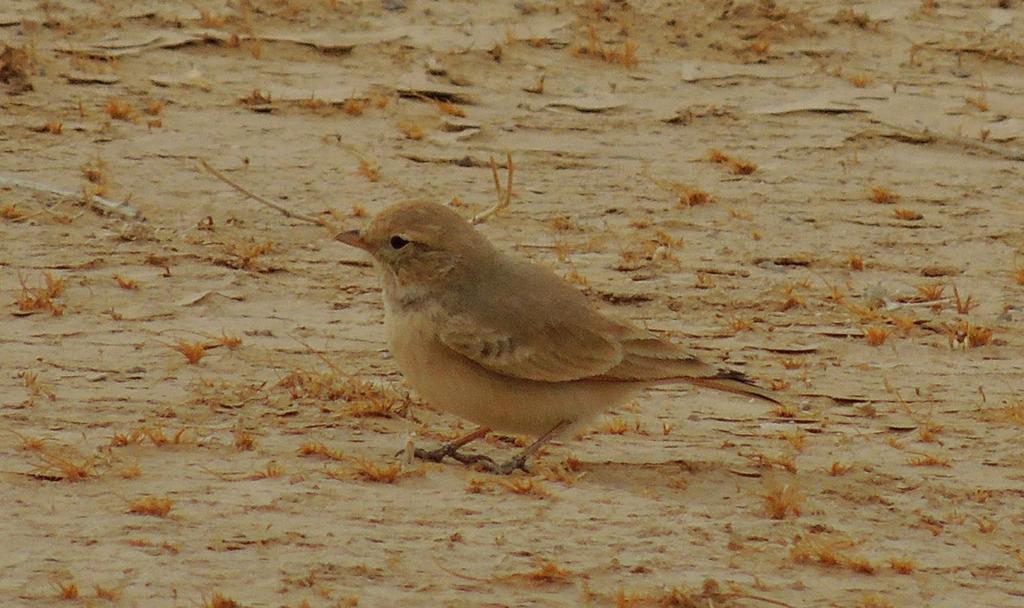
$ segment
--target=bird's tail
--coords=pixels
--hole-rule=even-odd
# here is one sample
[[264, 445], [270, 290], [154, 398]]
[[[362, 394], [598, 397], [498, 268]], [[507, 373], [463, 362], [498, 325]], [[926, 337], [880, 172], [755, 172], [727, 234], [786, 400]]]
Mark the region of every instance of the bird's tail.
[[686, 381], [695, 385], [742, 395], [753, 396], [783, 406], [785, 402], [782, 396], [769, 389], [764, 388], [757, 385], [743, 374], [729, 370], [714, 376], [685, 378]]

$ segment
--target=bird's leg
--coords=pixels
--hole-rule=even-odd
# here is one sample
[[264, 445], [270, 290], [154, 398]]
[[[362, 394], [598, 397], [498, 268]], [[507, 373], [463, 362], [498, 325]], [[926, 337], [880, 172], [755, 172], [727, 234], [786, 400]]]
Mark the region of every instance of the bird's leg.
[[493, 461], [490, 463], [485, 463], [484, 468], [490, 472], [507, 475], [512, 473], [517, 470], [521, 470], [528, 473], [526, 466], [527, 460], [561, 431], [568, 427], [570, 422], [562, 420], [554, 427], [525, 448], [522, 452], [511, 459], [499, 465], [494, 465]]
[[483, 437], [489, 433], [490, 429], [485, 426], [481, 426], [473, 431], [453, 441], [445, 443], [433, 450], [427, 450], [420, 448], [415, 449], [414, 454], [416, 458], [440, 463], [445, 457], [449, 457], [465, 465], [481, 462], [490, 462], [493, 466], [493, 461], [485, 455], [472, 455], [462, 454], [458, 452], [460, 448], [475, 440]]

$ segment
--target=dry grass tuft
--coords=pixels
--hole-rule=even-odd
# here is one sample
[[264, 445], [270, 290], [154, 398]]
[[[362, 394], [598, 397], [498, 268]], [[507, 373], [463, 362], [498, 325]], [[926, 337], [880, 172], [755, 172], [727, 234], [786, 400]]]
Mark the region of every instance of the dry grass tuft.
[[622, 435], [628, 432], [630, 428], [629, 423], [624, 419], [620, 417], [617, 417], [607, 420], [596, 429], [599, 433], [615, 435]]
[[166, 101], [154, 99], [149, 101], [146, 106], [143, 110], [147, 115], [153, 116], [157, 116], [161, 114], [166, 105]]
[[461, 117], [465, 117], [466, 115], [465, 111], [460, 107], [448, 101], [439, 100], [435, 101], [435, 105], [440, 113], [452, 116]]
[[924, 453], [914, 452], [915, 456], [911, 458], [908, 462], [911, 466], [934, 467], [945, 467], [947, 468], [951, 466], [949, 460], [936, 455]]
[[987, 345], [992, 341], [993, 333], [992, 329], [981, 326], [975, 325], [965, 320], [960, 320], [955, 323], [941, 324], [946, 333], [950, 348], [957, 349], [969, 349]]
[[883, 187], [873, 187], [871, 191], [870, 198], [871, 201], [877, 204], [893, 204], [900, 199], [899, 195]]
[[716, 164], [727, 165], [732, 173], [738, 175], [748, 175], [754, 173], [757, 169], [757, 165], [747, 160], [731, 157], [717, 149], [711, 149], [708, 153], [708, 160]]
[[360, 159], [357, 171], [358, 174], [364, 177], [371, 182], [378, 182], [380, 178], [380, 167], [378, 163], [374, 161], [366, 159]]
[[17, 208], [17, 203], [9, 203], [0, 207], [0, 218], [14, 222], [20, 222], [28, 218], [30, 215]]
[[137, 281], [130, 279], [125, 278], [120, 275], [116, 274], [112, 278], [116, 281], [120, 288], [128, 290], [135, 290], [139, 289], [139, 285]]
[[474, 477], [467, 480], [466, 491], [471, 494], [476, 494], [491, 493], [493, 486], [493, 480], [489, 478], [478, 477]]
[[530, 477], [521, 476], [499, 479], [499, 484], [507, 491], [515, 494], [533, 496], [539, 498], [548, 498], [550, 494], [540, 481], [537, 481]]
[[223, 263], [232, 268], [255, 271], [260, 270], [256, 263], [261, 257], [273, 251], [274, 247], [274, 243], [269, 240], [261, 243], [251, 239], [247, 241], [231, 241], [224, 244], [223, 246], [225, 253], [231, 257]]
[[715, 287], [716, 283], [710, 274], [703, 272], [698, 272], [696, 275], [696, 279], [694, 287], [698, 289], [710, 289]]
[[95, 478], [94, 474], [96, 463], [96, 457], [88, 458], [76, 463], [71, 457], [51, 451], [40, 451], [41, 464], [30, 475], [38, 478], [50, 480], [58, 480], [70, 482], [79, 482]]
[[847, 77], [847, 81], [852, 85], [858, 88], [865, 88], [874, 82], [870, 75], [863, 73], [859, 73]]
[[906, 558], [893, 558], [889, 560], [890, 567], [897, 573], [905, 575], [913, 573], [916, 568], [916, 564], [913, 560]]
[[942, 441], [937, 437], [945, 428], [930, 418], [921, 423], [918, 430], [918, 439], [923, 442], [930, 443], [936, 443], [940, 445], [943, 445]]
[[297, 451], [298, 456], [305, 457], [316, 456], [336, 461], [342, 461], [346, 459], [343, 453], [339, 450], [333, 450], [319, 442], [308, 442], [301, 445]]
[[19, 274], [19, 279], [21, 286], [21, 292], [15, 302], [20, 312], [27, 313], [38, 311], [48, 311], [54, 316], [61, 316], [66, 307], [53, 301], [63, 294], [66, 283], [65, 279], [44, 271], [42, 274], [44, 283], [38, 287], [29, 287], [26, 283], [24, 277]]
[[94, 590], [96, 597], [100, 599], [104, 599], [110, 601], [116, 601], [120, 598], [121, 594], [120, 590], [112, 588], [103, 587], [99, 585], [95, 585]]
[[77, 586], [74, 582], [66, 582], [68, 583], [56, 582], [57, 590], [57, 597], [62, 600], [69, 601], [79, 599], [79, 590]]
[[128, 512], [134, 514], [159, 517], [166, 517], [172, 509], [174, 504], [173, 500], [166, 498], [158, 498], [148, 497], [134, 501], [129, 504]]
[[790, 404], [776, 404], [772, 409], [772, 414], [775, 416], [780, 418], [791, 419], [796, 417], [798, 413], [796, 407]]
[[137, 122], [138, 111], [128, 102], [117, 97], [112, 96], [106, 100], [105, 110], [109, 117], [116, 120], [121, 120], [131, 122]]
[[914, 221], [923, 219], [923, 214], [906, 208], [896, 208], [893, 213], [894, 217], [901, 220]]
[[43, 439], [36, 437], [24, 437], [18, 434], [19, 440], [18, 450], [23, 451], [40, 451], [44, 449], [45, 444]]
[[345, 414], [355, 417], [380, 417], [385, 418], [406, 417], [409, 404], [407, 400], [391, 391], [357, 378], [343, 377], [336, 372], [326, 373], [319, 373], [294, 370], [277, 383], [276, 387], [288, 389], [291, 398], [296, 400], [325, 401], [344, 400], [347, 404]]
[[862, 598], [859, 604], [859, 608], [893, 608], [893, 605], [890, 600], [881, 595], [871, 593], [873, 594], [865, 594]]
[[823, 539], [810, 537], [804, 538], [798, 537], [790, 550], [790, 558], [798, 564], [818, 564], [822, 566], [833, 568], [843, 568], [863, 574], [873, 574], [877, 573], [877, 567], [868, 560], [861, 556], [847, 553], [847, 549], [853, 546], [853, 542], [846, 539]]
[[50, 120], [42, 125], [31, 127], [32, 132], [45, 133], [53, 135], [60, 135], [63, 131], [63, 123], [57, 120]]
[[780, 484], [776, 482], [768, 482], [761, 496], [764, 502], [765, 513], [773, 519], [779, 520], [786, 519], [787, 515], [797, 516], [801, 515], [801, 504], [803, 497], [794, 483]]
[[241, 604], [230, 598], [219, 593], [215, 592], [210, 598], [203, 597], [202, 608], [242, 608]]
[[587, 32], [587, 42], [583, 44], [577, 44], [572, 47], [573, 56], [598, 59], [608, 63], [621, 65], [630, 69], [638, 65], [636, 53], [639, 46], [632, 40], [625, 40], [620, 48], [611, 48], [604, 45], [599, 41], [594, 26], [589, 26]]
[[908, 315], [904, 316], [890, 313], [889, 320], [901, 333], [905, 337], [910, 335], [917, 322], [916, 316]]
[[838, 462], [839, 461], [834, 461], [831, 466], [829, 470], [829, 474], [833, 477], [843, 475], [850, 471], [853, 467], [853, 465], [844, 465]]
[[353, 466], [346, 469], [324, 470], [325, 474], [332, 479], [343, 480], [359, 480], [377, 483], [392, 484], [406, 478], [425, 475], [426, 471], [423, 467], [411, 470], [403, 470], [402, 464], [394, 463], [380, 465], [360, 459], [356, 461]]
[[778, 311], [783, 312], [797, 308], [804, 308], [805, 304], [804, 300], [801, 296], [797, 294], [798, 285], [789, 285], [781, 287], [779, 290], [784, 298], [785, 299], [779, 304]]
[[966, 298], [962, 298], [958, 289], [954, 284], [953, 290], [954, 292], [954, 302], [958, 314], [963, 315], [967, 314], [974, 308], [975, 308], [981, 304], [974, 300], [972, 296], [968, 295]]
[[34, 89], [30, 82], [30, 76], [35, 69], [33, 55], [23, 48], [14, 47], [4, 43], [0, 43], [0, 84], [7, 85], [9, 92], [16, 93]]
[[863, 332], [865, 339], [870, 346], [878, 346], [883, 345], [891, 334], [891, 330], [880, 327], [870, 327], [862, 331]]
[[366, 100], [357, 98], [348, 98], [342, 104], [342, 110], [347, 114], [351, 116], [359, 116], [363, 113], [367, 104]]
[[941, 283], [930, 283], [915, 287], [918, 294], [915, 300], [921, 302], [931, 302], [940, 300], [943, 296], [945, 285]]
[[[677, 197], [677, 206], [681, 208], [686, 208], [703, 205], [713, 202], [713, 198], [711, 194], [705, 191], [680, 182], [658, 178], [650, 174], [647, 168], [645, 167], [642, 174], [649, 179], [657, 186], [663, 190]], [[639, 228], [643, 226], [635, 226]]]
[[141, 470], [138, 464], [133, 464], [124, 467], [117, 472], [117, 475], [123, 479], [137, 479], [141, 474]]
[[172, 437], [168, 437], [162, 428], [158, 427], [138, 427], [127, 434], [119, 433], [115, 433], [111, 439], [109, 447], [122, 447], [133, 444], [140, 444], [147, 439], [156, 447], [161, 447], [171, 445], [182, 445], [190, 442], [186, 435], [188, 431], [187, 427], [180, 428]]
[[[661, 607], [666, 608], [732, 608], [740, 606], [734, 601], [738, 598], [765, 599], [740, 593], [730, 592], [724, 592], [716, 579], [708, 578], [703, 581], [701, 590], [697, 591], [684, 587], [674, 587], [653, 592], [639, 592], [627, 594], [622, 586], [610, 599], [619, 608]], [[772, 601], [780, 605], [784, 604]]]
[[425, 134], [423, 128], [417, 123], [410, 121], [402, 121], [398, 123], [398, 129], [406, 139], [417, 141], [422, 140]]
[[806, 446], [807, 433], [800, 429], [794, 431], [789, 433], [780, 433], [778, 438], [788, 442], [797, 453], [802, 453]]
[[544, 560], [539, 563], [538, 569], [519, 575], [515, 575], [507, 578], [513, 578], [525, 580], [529, 582], [541, 584], [567, 584], [571, 583], [572, 573], [560, 567], [550, 560]]
[[381, 465], [360, 459], [355, 461], [354, 466], [347, 470], [341, 471], [327, 471], [328, 476], [337, 479], [356, 479], [376, 483], [392, 484], [411, 475], [423, 474], [423, 470], [419, 469], [415, 471], [404, 471], [400, 463], [390, 463]]
[[298, 106], [304, 109], [315, 111], [323, 109], [330, 106], [330, 103], [323, 99], [312, 96], [308, 98], [297, 101]]
[[235, 448], [240, 451], [245, 451], [252, 450], [255, 445], [255, 436], [244, 428], [240, 422], [233, 430], [233, 444]]
[[1001, 407], [989, 408], [980, 411], [980, 419], [987, 422], [1009, 422], [1024, 427], [1024, 401], [1019, 401], [1015, 403], [1008, 403]]
[[730, 320], [727, 327], [728, 331], [732, 334], [737, 334], [746, 331], [752, 331], [754, 327], [753, 321], [749, 319], [736, 317], [731, 319]]
[[29, 395], [28, 399], [22, 403], [22, 406], [29, 407], [35, 404], [37, 398], [44, 397], [52, 402], [56, 400], [56, 394], [43, 383], [39, 379], [38, 373], [25, 371], [18, 374], [21, 378], [24, 387], [27, 391]]
[[567, 485], [574, 485], [582, 476], [582, 474], [574, 472], [576, 469], [570, 468], [570, 466], [564, 463], [547, 466], [538, 473], [547, 481], [558, 482]]
[[265, 465], [264, 469], [255, 472], [245, 477], [246, 480], [255, 481], [267, 479], [275, 479], [281, 477], [285, 474], [285, 469], [274, 461], [270, 461]]
[[132, 444], [137, 444], [141, 443], [144, 437], [140, 431], [137, 429], [127, 434], [121, 433], [115, 433], [112, 437], [109, 443], [109, 447], [123, 447]]
[[839, 9], [839, 11], [828, 21], [833, 24], [841, 24], [852, 25], [858, 28], [869, 31], [877, 31], [879, 27], [879, 22], [871, 20], [866, 12], [858, 12], [851, 8]]

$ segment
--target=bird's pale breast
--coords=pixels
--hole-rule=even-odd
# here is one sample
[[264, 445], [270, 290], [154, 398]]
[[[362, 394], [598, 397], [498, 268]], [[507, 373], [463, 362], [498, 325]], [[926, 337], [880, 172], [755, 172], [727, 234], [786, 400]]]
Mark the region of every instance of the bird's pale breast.
[[544, 434], [562, 421], [574, 424], [584, 422], [608, 408], [624, 403], [642, 387], [638, 384], [605, 382], [586, 380], [559, 382], [534, 381], [500, 374], [486, 369], [442, 344], [437, 338], [429, 305], [406, 311], [395, 305], [386, 306], [386, 325], [390, 350], [409, 385], [432, 406], [501, 432], [535, 435]]

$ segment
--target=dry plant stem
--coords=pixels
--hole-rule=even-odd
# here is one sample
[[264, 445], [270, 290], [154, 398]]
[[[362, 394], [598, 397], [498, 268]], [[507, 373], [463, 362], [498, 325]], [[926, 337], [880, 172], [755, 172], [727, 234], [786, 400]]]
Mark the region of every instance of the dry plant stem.
[[314, 225], [330, 227], [325, 221], [293, 211], [252, 192], [229, 178], [221, 172], [213, 167], [204, 158], [199, 158], [199, 162], [203, 168], [217, 178], [244, 195], [279, 212], [287, 217], [300, 220]]
[[497, 200], [494, 206], [474, 216], [469, 223], [476, 225], [484, 222], [491, 216], [509, 207], [512, 193], [512, 182], [514, 171], [514, 166], [511, 153], [507, 151], [507, 181], [504, 193], [502, 191], [496, 163], [492, 157], [490, 163], [495, 184]]
[[750, 599], [786, 608], [794, 608], [792, 605], [779, 600], [756, 595], [739, 593], [732, 593], [721, 596], [727, 598], [746, 599]]
[[891, 132], [868, 132], [864, 135], [875, 135], [919, 144], [930, 143], [944, 144], [983, 152], [1009, 160], [1024, 162], [1024, 152], [1017, 151], [1006, 147], [980, 142], [970, 138], [961, 136], [949, 136], [932, 132], [927, 129], [921, 130], [912, 130], [888, 123], [881, 122], [877, 123], [888, 128]]
[[315, 355], [329, 367], [333, 371], [340, 374], [344, 372], [336, 365], [322, 352], [317, 350], [307, 343], [298, 338], [293, 335], [288, 335], [294, 340]]
[[[90, 195], [86, 200], [87, 204], [101, 211], [118, 215], [133, 220], [144, 221], [144, 218], [140, 212], [126, 203], [114, 201], [95, 195]], [[61, 189], [10, 176], [0, 175], [0, 184], [7, 184], [74, 200], [81, 200], [81, 193]]]

